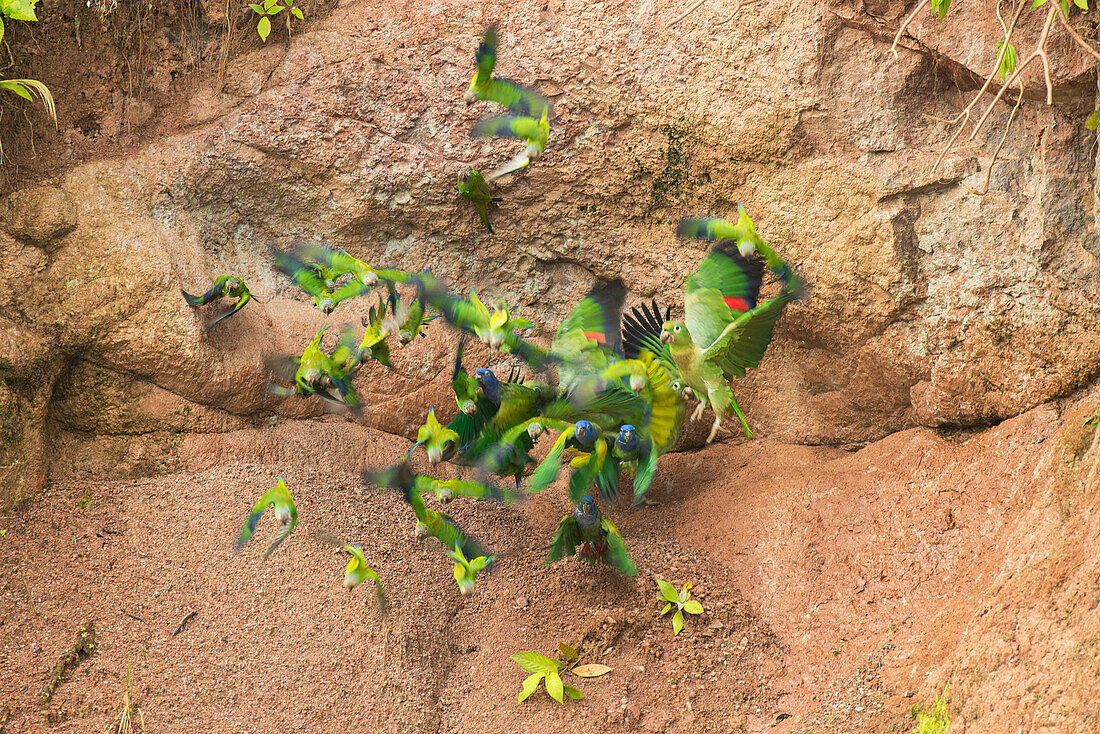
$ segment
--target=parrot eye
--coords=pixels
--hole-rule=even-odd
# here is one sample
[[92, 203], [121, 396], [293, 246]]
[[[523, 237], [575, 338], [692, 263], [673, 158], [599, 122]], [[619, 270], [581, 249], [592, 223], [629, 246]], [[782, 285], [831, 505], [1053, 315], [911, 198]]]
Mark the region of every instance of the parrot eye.
[[681, 331], [681, 327], [679, 326], [674, 327], [674, 329], [675, 332], [679, 332]]

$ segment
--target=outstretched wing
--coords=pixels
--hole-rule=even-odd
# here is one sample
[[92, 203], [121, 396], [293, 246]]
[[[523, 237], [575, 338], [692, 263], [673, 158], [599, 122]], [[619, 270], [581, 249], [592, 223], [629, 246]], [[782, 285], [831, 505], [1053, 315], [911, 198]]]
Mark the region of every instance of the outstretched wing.
[[243, 308], [252, 298], [251, 293], [245, 290], [234, 307], [218, 316], [212, 320], [207, 324], [207, 329], [222, 321], [232, 316]]
[[581, 544], [583, 541], [578, 523], [570, 513], [560, 521], [544, 564], [548, 564], [575, 555], [577, 545]]
[[679, 378], [679, 371], [672, 358], [669, 346], [661, 341], [662, 324], [671, 319], [671, 306], [667, 307], [662, 319], [661, 309], [657, 301], [653, 300], [650, 306], [644, 303], [639, 307], [634, 307], [630, 313], [623, 314], [622, 339], [624, 355], [629, 359], [637, 359], [643, 350], [648, 350], [662, 365], [673, 380]]
[[204, 305], [225, 295], [225, 288], [230, 276], [226, 275], [222, 275], [217, 277], [209, 290], [200, 296], [194, 296], [181, 289], [181, 293], [184, 297], [188, 305], [194, 307]]
[[703, 260], [694, 274], [690, 275], [685, 284], [685, 323], [695, 344], [701, 349], [709, 347], [736, 317], [756, 307], [763, 274], [764, 262], [756, 253], [749, 258], [741, 256], [734, 241], [725, 240], [718, 243]]
[[605, 516], [602, 520], [602, 527], [606, 534], [606, 542], [609, 548], [601, 559], [628, 577], [636, 576], [637, 568], [629, 557], [627, 550], [619, 532], [612, 522]]
[[792, 278], [785, 283], [780, 293], [748, 312], [740, 315], [729, 324], [714, 342], [701, 353], [700, 359], [712, 362], [720, 366], [727, 379], [744, 376], [746, 370], [757, 366], [763, 357], [772, 336], [775, 324], [788, 303], [796, 299], [801, 291], [797, 276], [792, 274]]
[[533, 140], [537, 139], [539, 135], [539, 121], [533, 117], [525, 116], [513, 116], [505, 115], [482, 119], [475, 124], [472, 133], [475, 137], [512, 137]]

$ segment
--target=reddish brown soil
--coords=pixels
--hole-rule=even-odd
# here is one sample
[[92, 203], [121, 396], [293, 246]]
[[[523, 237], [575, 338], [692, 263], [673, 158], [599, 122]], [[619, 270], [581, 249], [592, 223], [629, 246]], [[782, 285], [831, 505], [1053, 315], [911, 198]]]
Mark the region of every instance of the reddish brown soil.
[[[500, 555], [471, 598], [460, 598], [438, 543], [411, 537], [412, 515], [393, 494], [364, 487], [354, 470], [390, 462], [408, 443], [335, 420], [286, 421], [253, 437], [253, 453], [279, 458], [263, 465], [227, 460], [214, 469], [128, 482], [63, 481], [0, 521], [4, 588], [0, 600], [0, 694], [13, 712], [6, 731], [102, 731], [117, 712], [127, 664], [134, 670], [135, 694], [150, 731], [590, 731], [909, 731], [909, 707], [953, 683], [952, 713], [971, 731], [1002, 731], [1058, 719], [1064, 731], [1087, 731], [1098, 719], [1084, 694], [1100, 663], [1089, 643], [1097, 628], [1096, 554], [1059, 557], [1037, 576], [1028, 542], [1071, 548], [1068, 539], [1094, 537], [1096, 521], [1078, 504], [1056, 532], [1034, 520], [1043, 496], [1060, 493], [1067, 504], [1096, 491], [1097, 440], [1082, 422], [1099, 403], [1091, 397], [1063, 413], [1043, 407], [981, 434], [943, 437], [922, 429], [900, 433], [857, 452], [776, 444], [763, 439], [666, 456], [653, 489], [656, 507], [610, 508], [641, 571], [634, 581], [569, 560], [546, 568], [539, 563], [557, 521], [569, 508], [560, 485], [517, 507], [455, 500], [447, 512]], [[587, 697], [560, 707], [541, 692], [522, 705], [515, 700], [524, 674], [508, 657], [521, 649], [552, 654], [561, 641], [580, 647], [585, 659], [613, 666], [610, 676], [573, 682]], [[284, 474], [298, 501], [301, 525], [266, 565], [259, 562], [275, 524], [265, 517], [256, 541], [235, 557], [231, 545], [250, 504], [278, 472]], [[345, 557], [314, 534], [331, 533], [359, 543], [383, 579], [389, 599], [384, 612], [366, 587], [346, 593], [340, 584]], [[96, 621], [100, 649], [65, 682], [47, 707], [35, 698], [46, 673], [88, 620]], [[675, 638], [660, 611], [653, 575], [693, 584], [706, 611]], [[1001, 659], [995, 640], [1016, 619], [1060, 644], [1020, 646]], [[1030, 701], [1016, 694], [1021, 684], [1042, 679]], [[1017, 572], [1034, 580], [1021, 586], [1007, 579]], [[1087, 602], [1066, 608], [1065, 593]], [[1077, 640], [1083, 653], [1065, 647], [1063, 638]], [[198, 614], [176, 635], [177, 626], [192, 611]]]

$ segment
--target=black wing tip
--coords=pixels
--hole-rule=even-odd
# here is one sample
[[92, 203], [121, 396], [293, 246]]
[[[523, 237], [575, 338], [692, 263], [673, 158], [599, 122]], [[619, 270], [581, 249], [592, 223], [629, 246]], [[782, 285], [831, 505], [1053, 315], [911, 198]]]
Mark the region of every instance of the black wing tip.
[[708, 241], [713, 239], [707, 231], [706, 224], [713, 219], [713, 217], [701, 216], [694, 216], [682, 219], [679, 223], [676, 230], [677, 237], [688, 239], [703, 239]]
[[180, 291], [188, 305], [193, 307], [195, 306], [202, 305], [202, 296], [196, 296], [189, 293], [181, 288]]

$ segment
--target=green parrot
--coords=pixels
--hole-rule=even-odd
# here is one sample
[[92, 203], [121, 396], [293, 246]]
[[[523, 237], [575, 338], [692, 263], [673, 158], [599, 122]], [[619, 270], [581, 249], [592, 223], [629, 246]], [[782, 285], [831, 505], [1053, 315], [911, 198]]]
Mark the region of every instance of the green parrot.
[[501, 300], [492, 312], [480, 299], [475, 289], [471, 289], [469, 298], [465, 299], [453, 293], [442, 281], [428, 273], [411, 276], [417, 286], [419, 300], [438, 310], [445, 321], [462, 331], [472, 333], [491, 348], [516, 354], [529, 363], [542, 368], [546, 358], [546, 353], [521, 339], [515, 334], [516, 329], [530, 329], [532, 324], [524, 319], [512, 318], [505, 302]]
[[488, 204], [502, 201], [504, 197], [493, 197], [488, 184], [482, 174], [476, 170], [471, 170], [460, 172], [458, 179], [457, 188], [460, 195], [474, 204], [480, 218], [490, 233], [494, 232], [488, 216]]
[[293, 498], [282, 477], [278, 476], [276, 485], [262, 495], [258, 502], [253, 506], [242, 528], [236, 543], [236, 551], [239, 552], [252, 538], [256, 527], [260, 519], [269, 507], [274, 507], [275, 516], [282, 528], [264, 555], [263, 560], [266, 561], [295, 528], [298, 520], [297, 509]]
[[232, 308], [216, 317], [208, 323], [205, 328], [209, 328], [233, 315], [239, 311], [251, 300], [252, 296], [242, 280], [238, 277], [223, 274], [217, 277], [209, 290], [200, 296], [194, 296], [181, 289], [181, 292], [189, 306], [194, 307], [202, 306], [225, 297], [238, 299]]
[[342, 361], [338, 363], [322, 349], [323, 337], [329, 326], [325, 325], [317, 332], [303, 351], [301, 356], [267, 363], [273, 374], [279, 374], [281, 379], [286, 377], [283, 363], [299, 364], [293, 375], [294, 388], [284, 388], [269, 381], [267, 389], [274, 394], [285, 397], [295, 395], [302, 397], [316, 396], [329, 402], [351, 410], [356, 417], [362, 417], [361, 401], [351, 382], [351, 371], [347, 367], [358, 358], [350, 354], [350, 348], [345, 344], [344, 349], [338, 344], [333, 353]]
[[484, 119], [475, 124], [472, 132], [475, 137], [513, 137], [526, 139], [527, 146], [509, 162], [491, 172], [487, 177], [487, 181], [493, 181], [507, 174], [520, 170], [539, 158], [544, 152], [548, 142], [550, 129], [548, 120], [549, 106], [543, 108], [539, 118], [528, 116], [498, 116]]
[[464, 596], [468, 595], [474, 591], [476, 573], [482, 570], [494, 560], [495, 556], [481, 556], [468, 560], [459, 546], [447, 554], [455, 562], [454, 569], [454, 577], [459, 587], [460, 593]]
[[410, 275], [400, 270], [374, 268], [352, 256], [343, 249], [320, 245], [308, 245], [300, 248], [301, 258], [315, 267], [331, 273], [333, 284], [341, 275], [350, 274], [364, 286], [374, 286], [380, 281], [391, 283], [408, 283]]
[[437, 538], [447, 549], [461, 549], [466, 558], [473, 558], [490, 555], [477, 542], [461, 531], [450, 517], [427, 507], [422, 496], [422, 492], [438, 490], [444, 487], [452, 491], [465, 489], [483, 493], [479, 498], [489, 498], [491, 489], [486, 487], [475, 488], [476, 483], [454, 480], [446, 482], [415, 474], [407, 461], [387, 470], [368, 476], [368, 483], [398, 491], [413, 510], [417, 518], [414, 533], [418, 539], [430, 536]]
[[402, 298], [396, 288], [396, 282], [387, 279], [386, 283], [389, 294], [390, 310], [391, 314], [382, 321], [382, 326], [391, 333], [397, 333], [399, 344], [408, 345], [416, 336], [424, 336], [423, 326], [439, 317], [439, 314], [425, 318], [424, 302], [418, 297], [408, 298]]
[[353, 278], [335, 290], [331, 290], [318, 272], [317, 268], [284, 251], [273, 250], [273, 255], [275, 267], [289, 277], [304, 291], [312, 297], [317, 308], [326, 314], [330, 314], [341, 301], [362, 295], [370, 290], [371, 286], [363, 282], [358, 278]]
[[[652, 332], [644, 338], [645, 344], [664, 365], [671, 375], [700, 400], [691, 420], [697, 420], [709, 403], [717, 415], [707, 441], [712, 442], [722, 421], [735, 415], [739, 418], [745, 435], [753, 436], [727, 381], [758, 365], [770, 341], [775, 324], [787, 304], [802, 296], [802, 280], [757, 234], [743, 207], [738, 224], [732, 224], [723, 220], [688, 219], [677, 230], [683, 236], [711, 238], [728, 234], [733, 236], [717, 243], [685, 282], [685, 317], [683, 322], [666, 319], [655, 342]], [[762, 303], [757, 303], [763, 272], [763, 262], [758, 258], [748, 259], [742, 252], [761, 253], [782, 284], [780, 292]]]
[[360, 545], [343, 544], [342, 549], [352, 555], [345, 569], [343, 584], [349, 591], [368, 579], [376, 585], [378, 598], [384, 598], [384, 591], [377, 573], [367, 565]]
[[357, 336], [354, 328], [345, 328], [341, 331], [337, 345], [331, 355], [332, 360], [342, 373], [351, 375], [369, 360], [373, 359], [388, 367], [390, 354], [386, 338], [390, 332], [382, 325], [385, 309], [385, 301], [380, 301], [378, 309], [371, 305], [367, 316], [361, 320], [365, 330], [361, 339]]
[[618, 530], [599, 510], [593, 497], [585, 494], [571, 514], [561, 520], [544, 563], [548, 564], [576, 554], [579, 545], [581, 560], [588, 564], [607, 563], [628, 577], [636, 575], [637, 570], [630, 558]]
[[549, 105], [547, 101], [539, 94], [508, 79], [492, 76], [495, 64], [499, 39], [495, 24], [486, 29], [475, 55], [477, 69], [463, 98], [468, 102], [484, 100], [498, 103], [519, 114], [526, 115], [536, 115]]
[[434, 405], [429, 410], [426, 423], [418, 429], [417, 441], [409, 450], [409, 456], [418, 447], [423, 446], [428, 456], [429, 462], [433, 465], [450, 459], [458, 449], [460, 441], [460, 435], [455, 431], [440, 424], [434, 413]]

